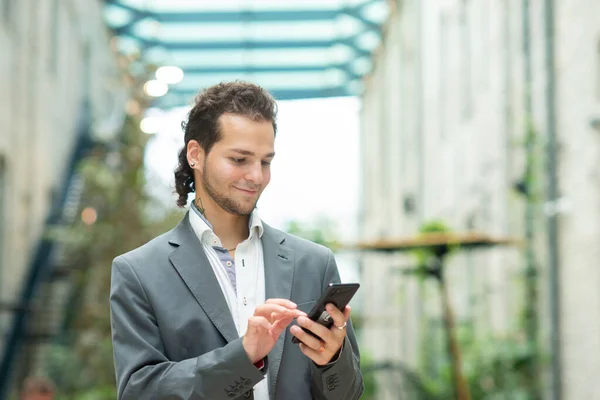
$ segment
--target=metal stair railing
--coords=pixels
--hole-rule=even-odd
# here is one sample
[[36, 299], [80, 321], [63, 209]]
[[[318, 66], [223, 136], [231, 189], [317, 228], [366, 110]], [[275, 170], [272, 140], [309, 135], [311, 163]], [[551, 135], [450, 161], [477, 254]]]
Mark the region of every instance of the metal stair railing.
[[[46, 219], [42, 235], [39, 240], [23, 281], [21, 291], [17, 303], [4, 309], [12, 312], [12, 320], [7, 334], [0, 364], [0, 399], [7, 398], [18, 356], [22, 350], [28, 336], [27, 331], [28, 318], [32, 315], [35, 308], [36, 298], [42, 291], [43, 282], [52, 282], [50, 275], [52, 271], [57, 254], [57, 243], [53, 238], [47, 235], [51, 228], [57, 225], [66, 223], [70, 218], [73, 203], [82, 194], [81, 182], [77, 173], [77, 167], [79, 163], [85, 156], [93, 143], [91, 132], [91, 112], [89, 103], [84, 101], [77, 130], [75, 141], [69, 162], [66, 167], [58, 195], [54, 200]], [[52, 288], [45, 288], [46, 296], [51, 296]]]

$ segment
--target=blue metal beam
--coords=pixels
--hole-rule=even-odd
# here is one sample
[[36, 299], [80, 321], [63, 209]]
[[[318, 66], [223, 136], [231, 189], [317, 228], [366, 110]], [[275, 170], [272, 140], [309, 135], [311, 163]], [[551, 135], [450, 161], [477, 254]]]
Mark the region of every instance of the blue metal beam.
[[329, 48], [338, 44], [343, 44], [349, 47], [356, 53], [357, 57], [370, 57], [371, 52], [358, 47], [356, 43], [356, 36], [336, 39], [295, 41], [278, 40], [276, 41], [267, 41], [263, 40], [238, 42], [167, 42], [154, 39], [147, 39], [137, 36], [129, 34], [128, 36], [135, 40], [140, 42], [145, 50], [158, 46], [173, 51], [209, 51], [228, 50], [281, 49], [279, 50], [292, 49]]
[[[195, 12], [160, 12], [162, 13], [150, 12], [157, 20], [163, 23], [215, 23], [256, 22], [268, 22], [289, 21], [293, 22], [300, 21], [331, 20], [338, 16], [341, 12], [337, 9], [331, 9], [329, 10], [318, 10], [272, 11], [234, 10], [236, 11], [210, 12], [199, 11]], [[123, 3], [118, 0], [105, 0], [105, 2], [132, 12], [140, 12], [142, 10]]]
[[157, 13], [156, 19], [162, 23], [229, 23], [254, 22], [288, 22], [333, 20], [340, 14], [340, 10], [335, 9], [331, 10], [309, 10], [287, 11], [250, 11], [206, 12], [179, 12]]
[[363, 16], [358, 8], [353, 7], [345, 10], [344, 13], [358, 20], [367, 28], [381, 35], [380, 31], [381, 27], [380, 25], [368, 19]]
[[346, 7], [342, 9], [318, 10], [276, 11], [251, 11], [205, 12], [163, 12], [159, 13], [143, 10], [124, 4], [117, 0], [104, 0], [108, 3], [122, 8], [135, 14], [134, 18], [127, 24], [121, 27], [115, 28], [115, 32], [119, 35], [129, 32], [134, 25], [147, 17], [151, 17], [162, 23], [207, 23], [280, 22], [319, 21], [334, 20], [341, 15], [348, 15], [358, 20], [367, 28], [380, 34], [380, 25], [364, 17], [361, 12], [364, 7], [382, 0], [373, 0], [350, 7]]
[[[338, 43], [336, 40], [328, 40], [308, 40], [296, 41], [276, 40], [272, 41], [258, 40], [250, 40], [241, 42], [177, 42], [160, 41], [156, 44], [169, 50], [178, 51], [228, 50], [259, 49], [294, 49], [317, 48], [328, 48]], [[137, 40], [145, 42], [143, 38], [132, 36]]]
[[249, 74], [272, 73], [300, 73], [323, 72], [333, 69], [337, 69], [345, 72], [349, 79], [360, 79], [360, 76], [355, 73], [349, 68], [348, 64], [339, 63], [337, 64], [328, 64], [309, 66], [294, 66], [285, 65], [279, 66], [275, 65], [267, 66], [256, 66], [252, 65], [242, 66], [233, 66], [229, 65], [204, 67], [198, 66], [183, 68], [184, 76], [210, 74], [230, 73]]
[[183, 69], [185, 75], [202, 74], [235, 73], [269, 73], [292, 72], [323, 72], [332, 69], [343, 69], [345, 64], [324, 64], [322, 65], [305, 66], [287, 65], [276, 65], [264, 66], [248, 65], [234, 66], [230, 65], [201, 67], [203, 66], [185, 67]]
[[145, 10], [123, 4], [117, 0], [105, 0], [106, 3], [112, 5], [117, 6], [133, 14], [132, 20], [120, 27], [112, 28], [116, 35], [121, 35], [130, 32], [132, 27], [139, 22], [146, 18], [151, 17], [155, 15]]
[[[349, 90], [344, 86], [337, 86], [335, 87], [316, 89], [274, 89], [268, 91], [278, 100], [292, 100], [318, 98], [343, 97], [358, 95]], [[157, 107], [168, 108], [182, 106], [188, 106], [192, 103], [194, 98], [202, 88], [198, 88], [198, 90], [180, 89], [181, 90], [174, 89], [170, 90], [169, 94], [155, 100], [153, 106]]]
[[[320, 98], [352, 95], [345, 86], [334, 87], [315, 89], [273, 89], [268, 91], [277, 99], [282, 100], [302, 99], [315, 98]], [[171, 91], [171, 95], [176, 95], [185, 98], [192, 99], [197, 94], [199, 90], [189, 90], [183, 89], [177, 90], [175, 89]]]
[[127, 11], [135, 13], [138, 13], [142, 11], [139, 8], [125, 4], [118, 0], [104, 0], [105, 3], [120, 7], [121, 8]]
[[359, 20], [371, 29], [379, 29], [379, 24], [365, 18], [361, 12], [365, 7], [383, 0], [372, 0], [352, 6], [339, 9], [311, 10], [276, 10], [272, 11], [268, 10], [263, 11], [245, 10], [222, 11], [212, 12], [208, 11], [184, 12], [158, 12], [142, 10], [123, 3], [118, 0], [105, 0], [105, 2], [122, 8], [128, 11], [151, 15], [162, 23], [225, 23], [248, 22], [283, 22], [316, 21], [333, 20], [337, 17], [344, 14], [349, 15]]

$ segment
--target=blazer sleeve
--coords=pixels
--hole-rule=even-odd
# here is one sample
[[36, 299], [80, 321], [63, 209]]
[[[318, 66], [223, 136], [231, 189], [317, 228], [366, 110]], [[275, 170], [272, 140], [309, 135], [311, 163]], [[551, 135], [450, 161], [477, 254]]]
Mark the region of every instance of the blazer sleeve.
[[166, 356], [156, 318], [139, 279], [130, 264], [121, 256], [114, 260], [112, 267], [110, 298], [110, 309], [114, 360], [119, 400], [157, 399], [192, 399], [199, 400], [208, 399], [215, 400], [236, 398], [251, 390], [255, 384], [264, 379], [263, 373], [252, 364], [243, 347], [241, 338], [231, 342], [225, 346], [197, 357], [178, 362], [170, 361]]
[[[363, 380], [360, 369], [360, 355], [357, 340], [352, 325], [350, 318], [347, 323], [347, 334], [339, 357], [334, 363], [321, 367], [311, 362], [312, 390], [314, 398], [320, 400], [352, 400], [359, 399], [364, 390], [363, 384]], [[338, 270], [333, 253], [328, 249], [327, 264], [323, 280], [322, 291], [330, 283], [337, 283], [341, 282]]]

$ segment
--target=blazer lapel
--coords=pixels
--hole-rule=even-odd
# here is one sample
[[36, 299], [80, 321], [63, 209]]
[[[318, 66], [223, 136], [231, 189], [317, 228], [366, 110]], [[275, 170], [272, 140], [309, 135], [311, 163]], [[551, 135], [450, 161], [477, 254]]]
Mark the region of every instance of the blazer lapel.
[[183, 219], [172, 232], [168, 242], [177, 247], [169, 256], [171, 262], [197, 301], [215, 326], [226, 340], [230, 342], [239, 338], [234, 321], [214, 272], [200, 242], [191, 227], [188, 212]]
[[[265, 275], [265, 299], [278, 298], [290, 299], [294, 275], [294, 251], [284, 245], [285, 237], [284, 235], [263, 223], [264, 231], [262, 238]], [[269, 354], [269, 391], [271, 399], [275, 397], [275, 391], [287, 330], [282, 333], [274, 347]]]

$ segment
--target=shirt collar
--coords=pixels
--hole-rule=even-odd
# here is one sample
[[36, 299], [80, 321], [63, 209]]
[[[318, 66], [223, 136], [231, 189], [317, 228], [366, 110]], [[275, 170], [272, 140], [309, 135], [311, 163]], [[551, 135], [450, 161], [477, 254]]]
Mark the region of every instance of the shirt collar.
[[[194, 214], [198, 217], [196, 226], [196, 233], [200, 239], [206, 231], [213, 231], [212, 226], [210, 223], [200, 211], [193, 200], [190, 207]], [[250, 215], [249, 222], [249, 236], [250, 240], [257, 232], [261, 239], [264, 232], [264, 228], [261, 220], [255, 207]]]

